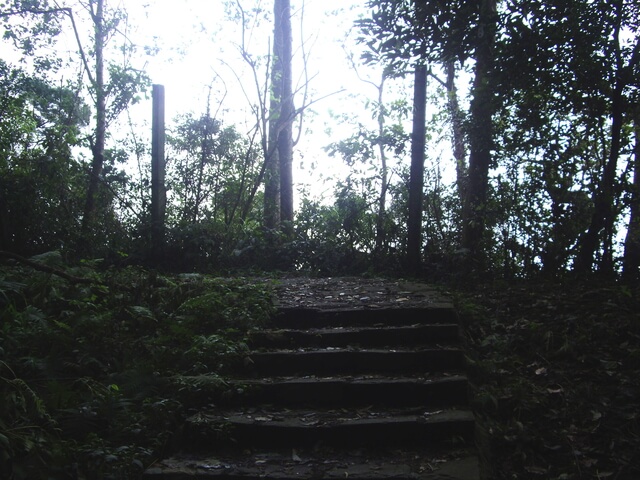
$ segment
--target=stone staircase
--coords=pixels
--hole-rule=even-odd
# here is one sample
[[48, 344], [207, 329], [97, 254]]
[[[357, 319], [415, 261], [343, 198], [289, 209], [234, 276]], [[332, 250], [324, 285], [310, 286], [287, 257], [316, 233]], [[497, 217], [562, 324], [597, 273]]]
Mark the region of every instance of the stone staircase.
[[331, 310], [292, 308], [281, 310], [268, 329], [253, 333], [250, 338], [251, 353], [238, 377], [231, 382], [235, 395], [202, 408], [188, 419], [180, 436], [180, 452], [152, 466], [143, 474], [146, 480], [201, 478], [255, 479], [260, 478], [289, 480], [294, 478], [333, 479], [433, 479], [478, 480], [480, 476], [474, 441], [474, 417], [467, 407], [467, 380], [464, 374], [464, 356], [459, 344], [459, 329], [454, 309], [447, 304], [416, 308], [384, 308]]

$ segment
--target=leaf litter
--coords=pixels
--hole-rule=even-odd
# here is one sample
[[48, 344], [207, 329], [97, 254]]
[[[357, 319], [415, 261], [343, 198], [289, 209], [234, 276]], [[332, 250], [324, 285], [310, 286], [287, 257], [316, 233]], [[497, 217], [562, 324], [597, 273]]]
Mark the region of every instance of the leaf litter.
[[569, 480], [585, 478], [631, 480], [640, 478], [640, 290], [618, 285], [564, 285], [527, 283], [522, 285], [503, 285], [460, 295], [457, 304], [466, 324], [471, 379], [475, 386], [473, 394], [476, 414], [481, 426], [482, 447], [492, 469], [491, 479], [556, 479]]

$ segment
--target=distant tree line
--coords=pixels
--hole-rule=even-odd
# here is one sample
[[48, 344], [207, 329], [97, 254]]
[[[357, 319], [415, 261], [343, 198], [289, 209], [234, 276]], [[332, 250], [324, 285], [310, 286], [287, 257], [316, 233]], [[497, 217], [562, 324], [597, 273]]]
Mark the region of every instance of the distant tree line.
[[[326, 156], [340, 158], [350, 171], [334, 183], [331, 202], [315, 200], [302, 192], [294, 212], [293, 154], [302, 115], [310, 103], [306, 88], [293, 85], [291, 20], [296, 11], [287, 0], [274, 0], [273, 8], [265, 11], [246, 1], [226, 2], [227, 12], [246, 28], [259, 19], [270, 21], [274, 32], [269, 51], [254, 54], [242, 35], [240, 54], [254, 77], [242, 80], [257, 91], [252, 105], [256, 126], [248, 133], [225, 121], [211, 96], [202, 113], [186, 112], [174, 120], [167, 133], [167, 211], [164, 261], [158, 267], [179, 270], [273, 269], [302, 270], [325, 274], [383, 272], [438, 278], [456, 273], [512, 277], [590, 275], [640, 279], [640, 116], [638, 92], [640, 79], [640, 5], [623, 0], [463, 1], [369, 0], [368, 15], [357, 22], [362, 54], [353, 55], [353, 67], [379, 71], [378, 81], [365, 80], [373, 93], [351, 117], [335, 118], [334, 130], [345, 132], [326, 148]], [[148, 262], [151, 230], [149, 148], [132, 124], [129, 133], [114, 142], [114, 125], [124, 125], [127, 109], [149, 90], [149, 78], [134, 65], [138, 49], [126, 33], [130, 20], [126, 11], [100, 0], [61, 3], [16, 1], [0, 2], [0, 18], [6, 31], [2, 41], [19, 53], [21, 61], [0, 60], [0, 249], [27, 256], [58, 249], [71, 258], [103, 257], [113, 262]], [[62, 30], [77, 40], [77, 57], [68, 59], [52, 46]], [[393, 86], [412, 81], [414, 94], [393, 94]], [[433, 150], [448, 140], [447, 156], [434, 159]], [[469, 90], [468, 100], [458, 92]]]

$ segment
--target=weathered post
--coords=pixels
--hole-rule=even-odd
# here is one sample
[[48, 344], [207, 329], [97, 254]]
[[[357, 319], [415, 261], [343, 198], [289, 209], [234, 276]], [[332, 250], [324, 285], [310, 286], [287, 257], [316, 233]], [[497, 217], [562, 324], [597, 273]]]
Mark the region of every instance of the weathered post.
[[407, 244], [407, 266], [411, 275], [418, 276], [420, 272], [421, 264], [423, 194], [426, 130], [426, 107], [427, 77], [428, 71], [426, 65], [417, 65], [415, 71], [413, 115], [413, 126], [411, 150], [411, 159], [409, 189], [409, 210]]
[[152, 171], [151, 186], [152, 190], [151, 203], [151, 246], [152, 260], [155, 262], [162, 261], [164, 241], [164, 227], [166, 200], [165, 179], [165, 94], [163, 85], [154, 84], [152, 96], [153, 100], [152, 123]]

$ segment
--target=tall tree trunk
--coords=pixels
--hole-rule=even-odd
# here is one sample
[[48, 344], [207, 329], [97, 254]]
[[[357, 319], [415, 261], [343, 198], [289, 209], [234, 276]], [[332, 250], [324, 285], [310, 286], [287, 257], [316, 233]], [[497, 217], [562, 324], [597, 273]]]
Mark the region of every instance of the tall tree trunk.
[[630, 281], [634, 282], [640, 280], [640, 115], [638, 115], [634, 122], [635, 141], [634, 154], [634, 176], [632, 188], [629, 223], [625, 240], [625, 248], [623, 262], [623, 277], [626, 281]]
[[269, 229], [274, 229], [280, 224], [280, 168], [278, 144], [280, 121], [281, 123], [282, 87], [283, 69], [281, 49], [282, 41], [280, 37], [282, 33], [281, 20], [281, 6], [282, 0], [274, 0], [274, 43], [270, 87], [271, 91], [269, 111], [267, 147], [265, 153], [265, 163], [264, 180], [265, 184], [264, 199], [264, 226]]
[[380, 175], [381, 185], [376, 222], [375, 249], [375, 253], [382, 253], [383, 248], [386, 240], [386, 229], [385, 225], [386, 209], [386, 201], [388, 186], [388, 168], [384, 142], [384, 134], [386, 115], [383, 103], [384, 86], [388, 73], [386, 67], [383, 72], [381, 81], [378, 87], [378, 105], [379, 111], [377, 116], [378, 128], [378, 146], [380, 161]]
[[448, 61], [445, 66], [446, 70], [446, 87], [448, 99], [448, 107], [452, 125], [452, 131], [453, 154], [456, 165], [456, 183], [459, 197], [461, 202], [465, 200], [466, 193], [467, 169], [464, 126], [464, 116], [459, 105], [457, 90], [455, 82], [456, 74], [456, 70], [454, 61]]
[[106, 99], [104, 81], [104, 48], [105, 44], [104, 9], [104, 0], [97, 0], [95, 12], [91, 3], [89, 7], [94, 25], [95, 39], [95, 80], [94, 84], [96, 99], [96, 119], [95, 138], [92, 147], [93, 158], [91, 168], [82, 224], [82, 235], [85, 240], [95, 220], [95, 198], [99, 187], [100, 177], [104, 164], [104, 157], [106, 130]]
[[280, 22], [276, 18], [276, 30], [280, 30], [275, 36], [274, 50], [278, 50], [282, 65], [281, 92], [281, 106], [278, 139], [278, 156], [280, 172], [280, 198], [281, 222], [288, 222], [286, 229], [290, 229], [294, 214], [293, 181], [292, 168], [293, 154], [292, 122], [294, 116], [292, 66], [292, 36], [290, 0], [276, 0], [275, 13]]
[[292, 85], [292, 38], [290, 0], [274, 0], [274, 34], [273, 63], [271, 75], [271, 91], [268, 146], [265, 162], [264, 222], [266, 227], [272, 229], [280, 225], [282, 221], [293, 221], [293, 192], [292, 163], [293, 151], [292, 124], [294, 113]]
[[409, 201], [407, 245], [407, 267], [412, 275], [417, 276], [420, 271], [421, 259], [423, 192], [426, 133], [426, 104], [427, 82], [427, 65], [417, 65], [415, 71], [413, 110], [413, 123], [409, 188]]
[[493, 48], [497, 18], [496, 11], [496, 0], [480, 0], [480, 15], [477, 38], [475, 76], [473, 86], [473, 96], [470, 107], [471, 116], [470, 139], [470, 152], [467, 189], [464, 202], [461, 247], [467, 251], [468, 268], [481, 271], [486, 268], [486, 253], [483, 248], [486, 224], [486, 207], [488, 187], [488, 177], [491, 160], [491, 151], [493, 142], [492, 117], [494, 112], [493, 89], [491, 76], [493, 65]]

